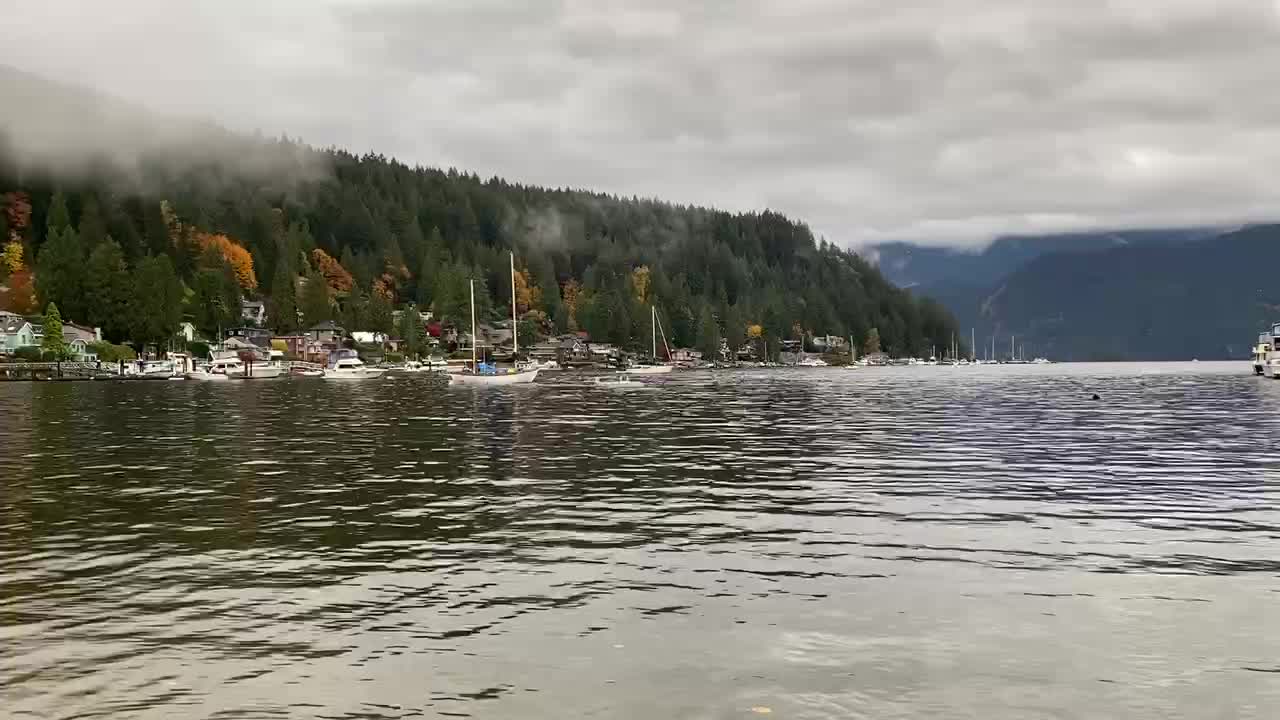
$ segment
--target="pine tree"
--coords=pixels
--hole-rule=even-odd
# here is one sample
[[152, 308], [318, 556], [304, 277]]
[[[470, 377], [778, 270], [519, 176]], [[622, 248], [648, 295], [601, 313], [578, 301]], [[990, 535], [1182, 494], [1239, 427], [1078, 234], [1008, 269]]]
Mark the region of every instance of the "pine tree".
[[152, 254], [158, 255], [168, 253], [171, 248], [171, 229], [165, 217], [164, 211], [160, 202], [149, 201], [144, 204], [143, 211], [143, 229], [147, 250]]
[[375, 290], [371, 294], [368, 307], [369, 321], [369, 327], [373, 332], [382, 333], [389, 338], [394, 330], [393, 311], [389, 300], [384, 294]]
[[698, 348], [702, 353], [705, 360], [711, 361], [719, 358], [720, 350], [720, 333], [709, 305], [704, 304], [699, 317]]
[[301, 293], [301, 308], [303, 315], [305, 328], [309, 328], [333, 318], [332, 307], [328, 287], [323, 277], [319, 272], [313, 271], [306, 280]]
[[86, 199], [81, 213], [78, 231], [82, 245], [86, 252], [91, 253], [100, 245], [110, 239], [107, 232], [107, 228], [98, 201], [94, 195], [89, 195]]
[[420, 354], [422, 347], [422, 326], [417, 309], [411, 304], [402, 311], [398, 332], [402, 350], [406, 358], [416, 357]]
[[65, 310], [69, 319], [83, 318], [83, 299], [85, 275], [85, 257], [76, 232], [69, 227], [58, 229], [51, 224], [51, 237], [41, 249], [36, 268], [36, 290], [41, 304], [57, 303]]
[[71, 228], [71, 222], [65, 196], [61, 191], [56, 191], [52, 198], [46, 219], [46, 243], [52, 239], [55, 234], [59, 234]]
[[64, 340], [62, 316], [55, 302], [47, 305], [43, 320], [43, 332], [42, 351], [56, 360], [65, 360], [68, 356], [68, 348]]
[[342, 306], [342, 325], [350, 332], [369, 331], [369, 299], [360, 289], [358, 285], [353, 287]]
[[89, 323], [100, 328], [105, 339], [113, 343], [119, 343], [127, 338], [131, 329], [131, 292], [134, 281], [126, 266], [122, 250], [113, 240], [107, 238], [90, 253], [87, 263], [85, 284], [86, 318]]
[[874, 327], [868, 331], [864, 346], [863, 356], [881, 352], [881, 342], [878, 328]]
[[220, 337], [221, 332], [237, 325], [241, 316], [241, 289], [233, 270], [216, 246], [210, 245], [202, 255], [195, 280], [194, 313], [197, 327], [211, 337]]
[[294, 276], [289, 263], [282, 261], [277, 263], [271, 287], [271, 294], [268, 304], [268, 325], [278, 334], [292, 334], [298, 330], [298, 320], [297, 316], [298, 302]]
[[131, 333], [135, 341], [160, 347], [176, 335], [182, 320], [183, 289], [168, 255], [146, 256], [139, 263], [134, 273], [133, 292], [131, 302]]
[[426, 243], [418, 275], [417, 298], [420, 306], [429, 307], [437, 298], [438, 291], [437, 284], [437, 279], [444, 266], [448, 263], [447, 252], [438, 227], [433, 227], [430, 237]]

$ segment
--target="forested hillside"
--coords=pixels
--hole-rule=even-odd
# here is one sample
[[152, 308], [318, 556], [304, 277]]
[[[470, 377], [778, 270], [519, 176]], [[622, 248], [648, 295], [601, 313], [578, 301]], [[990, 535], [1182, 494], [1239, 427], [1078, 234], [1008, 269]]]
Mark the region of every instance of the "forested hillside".
[[291, 141], [241, 138], [221, 149], [241, 154], [241, 160], [147, 157], [124, 173], [106, 162], [70, 177], [7, 158], [0, 169], [0, 203], [3, 207], [5, 306], [29, 314], [55, 301], [65, 317], [100, 325], [112, 341], [159, 342], [170, 336], [184, 315], [208, 335], [239, 323], [239, 296], [267, 297], [271, 328], [285, 334], [303, 325], [334, 317], [351, 328], [392, 331], [390, 309], [415, 303], [453, 321], [466, 321], [467, 280], [477, 279], [481, 313], [498, 318], [510, 301], [508, 250], [515, 251], [522, 336], [581, 328], [595, 339], [633, 346], [649, 334], [649, 303], [657, 306], [674, 344], [711, 348], [723, 335], [734, 348], [758, 331], [772, 343], [803, 333], [853, 336], [860, 345], [875, 328], [885, 351], [912, 355], [949, 342], [955, 325], [941, 305], [894, 287], [857, 255], [816, 240], [805, 225], [772, 212], [739, 214], [580, 191], [543, 189], [452, 171], [412, 167], [381, 156], [316, 149]]

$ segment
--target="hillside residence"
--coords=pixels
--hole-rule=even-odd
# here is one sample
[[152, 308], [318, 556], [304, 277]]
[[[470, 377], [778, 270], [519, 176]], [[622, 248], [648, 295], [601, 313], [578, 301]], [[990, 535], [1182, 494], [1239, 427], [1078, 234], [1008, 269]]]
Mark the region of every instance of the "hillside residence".
[[304, 357], [307, 353], [308, 336], [304, 335], [287, 335], [285, 336], [273, 336], [271, 342], [273, 347], [281, 347], [286, 355], [298, 358]]
[[[11, 355], [20, 347], [39, 347], [43, 340], [43, 326], [29, 321], [17, 315], [8, 314], [0, 319], [0, 354]], [[92, 362], [97, 360], [97, 355], [88, 348], [89, 344], [102, 341], [100, 329], [72, 324], [63, 324], [63, 337], [71, 360], [79, 362]]]
[[346, 336], [346, 332], [343, 328], [332, 321], [327, 321], [317, 324], [308, 329], [307, 333], [313, 341], [321, 344], [337, 346], [341, 343], [342, 339]]
[[196, 338], [196, 331], [194, 325], [189, 322], [181, 322], [176, 337], [181, 337], [186, 343], [194, 342]]
[[265, 302], [258, 300], [247, 300], [242, 300], [241, 308], [242, 317], [245, 321], [260, 326], [264, 324], [266, 317], [266, 311]]
[[228, 338], [235, 338], [263, 349], [269, 349], [272, 336], [271, 330], [267, 329], [255, 327], [241, 327], [228, 330], [226, 334]]
[[387, 335], [381, 332], [355, 331], [350, 334], [355, 343], [365, 345], [382, 345], [386, 343], [388, 339]]
[[672, 351], [671, 355], [674, 362], [694, 362], [701, 361], [703, 357], [703, 352], [686, 348], [680, 348]]
[[846, 348], [848, 343], [847, 339], [842, 336], [824, 335], [812, 337], [812, 343], [814, 347], [823, 352], [837, 352]]

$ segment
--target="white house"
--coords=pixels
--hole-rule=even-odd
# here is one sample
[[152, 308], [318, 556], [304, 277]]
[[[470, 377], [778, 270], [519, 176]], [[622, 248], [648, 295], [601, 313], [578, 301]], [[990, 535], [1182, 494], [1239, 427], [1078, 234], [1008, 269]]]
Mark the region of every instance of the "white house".
[[189, 322], [181, 322], [176, 336], [183, 338], [188, 343], [196, 341], [196, 331], [193, 324]]
[[359, 331], [355, 331], [350, 334], [352, 338], [356, 343], [368, 345], [370, 344], [383, 345], [387, 340], [387, 336], [383, 333], [379, 332]]
[[251, 322], [257, 326], [263, 325], [266, 318], [266, 310], [264, 301], [248, 300], [242, 300], [242, 317], [246, 322]]
[[11, 355], [19, 348], [39, 345], [41, 337], [36, 334], [36, 326], [20, 316], [14, 315], [6, 315], [0, 322], [0, 353]]

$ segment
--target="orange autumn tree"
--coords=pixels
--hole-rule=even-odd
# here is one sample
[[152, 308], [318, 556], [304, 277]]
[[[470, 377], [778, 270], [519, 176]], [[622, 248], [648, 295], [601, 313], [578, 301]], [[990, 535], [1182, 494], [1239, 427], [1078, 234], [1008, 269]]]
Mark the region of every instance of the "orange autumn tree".
[[9, 290], [0, 296], [4, 300], [0, 304], [4, 310], [20, 315], [30, 315], [36, 311], [36, 302], [31, 272], [24, 267], [18, 271], [11, 274], [7, 282]]
[[317, 248], [312, 251], [312, 265], [324, 278], [330, 289], [335, 292], [345, 293], [350, 292], [354, 284], [352, 276], [338, 261], [321, 249]]
[[568, 322], [568, 326], [572, 329], [578, 329], [576, 317], [578, 306], [582, 297], [582, 287], [576, 280], [571, 279], [562, 286], [562, 298], [564, 306], [567, 312]]
[[253, 259], [248, 250], [225, 235], [196, 232], [194, 238], [202, 252], [210, 246], [215, 247], [231, 267], [236, 279], [242, 290], [251, 291], [257, 289], [257, 281], [254, 272]]

